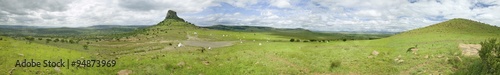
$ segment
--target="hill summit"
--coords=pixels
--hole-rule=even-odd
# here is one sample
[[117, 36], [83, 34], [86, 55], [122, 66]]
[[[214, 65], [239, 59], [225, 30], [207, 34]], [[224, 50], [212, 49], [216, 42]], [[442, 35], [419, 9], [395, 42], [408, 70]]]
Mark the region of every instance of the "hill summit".
[[188, 22], [183, 19], [179, 17], [178, 17], [176, 12], [172, 10], [168, 10], [167, 14], [164, 20], [157, 24], [156, 26], [169, 26], [170, 28], [181, 27], [196, 27], [195, 25], [189, 22]]
[[425, 27], [412, 30], [403, 33], [425, 33], [459, 33], [464, 34], [485, 33], [493, 33], [498, 32], [500, 28], [487, 24], [476, 21], [471, 20], [467, 19], [459, 18], [453, 18], [455, 19], [450, 19], [450, 20], [435, 24]]
[[469, 39], [477, 39], [470, 36], [500, 36], [500, 27], [495, 26], [480, 22], [467, 19], [459, 18], [455, 18], [449, 20], [431, 25], [424, 27], [407, 31], [391, 36], [393, 38], [397, 38], [397, 37], [401, 38], [405, 38], [408, 40], [424, 39], [428, 38], [439, 39], [444, 39], [448, 40], [453, 39], [459, 37], [461, 37], [466, 38], [463, 36], [468, 36]]
[[183, 19], [178, 17], [176, 12], [172, 10], [168, 10], [167, 15], [165, 19], [165, 20], [170, 19], [178, 20], [181, 21], [185, 21]]

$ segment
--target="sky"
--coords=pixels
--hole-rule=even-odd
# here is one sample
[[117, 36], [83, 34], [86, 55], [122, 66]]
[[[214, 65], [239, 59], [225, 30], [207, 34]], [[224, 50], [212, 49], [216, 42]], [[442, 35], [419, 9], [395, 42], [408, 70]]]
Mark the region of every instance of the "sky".
[[41, 26], [64, 27], [82, 27], [96, 25], [153, 25], [158, 23], [164, 19], [168, 10], [174, 10], [182, 18], [199, 26], [224, 25], [233, 25], [240, 26], [244, 25], [251, 26], [265, 26], [279, 28], [302, 28], [317, 31], [376, 31], [397, 32], [409, 30], [426, 26], [455, 18], [465, 18], [493, 25], [500, 26], [500, 1], [496, 0], [0, 0], [0, 25], [18, 25]]

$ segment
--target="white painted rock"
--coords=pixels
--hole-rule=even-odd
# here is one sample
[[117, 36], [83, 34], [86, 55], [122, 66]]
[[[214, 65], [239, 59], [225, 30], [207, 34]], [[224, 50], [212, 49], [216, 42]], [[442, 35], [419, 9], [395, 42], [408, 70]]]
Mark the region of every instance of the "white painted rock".
[[182, 43], [180, 43], [176, 46], [181, 47], [183, 46]]

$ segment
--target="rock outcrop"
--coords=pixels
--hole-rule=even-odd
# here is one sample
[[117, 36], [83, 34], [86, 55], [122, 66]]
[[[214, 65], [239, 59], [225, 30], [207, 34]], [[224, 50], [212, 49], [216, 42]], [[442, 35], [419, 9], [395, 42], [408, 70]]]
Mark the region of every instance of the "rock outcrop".
[[173, 19], [177, 20], [184, 21], [183, 19], [178, 17], [175, 11], [171, 10], [168, 10], [167, 15], [165, 19], [165, 20], [169, 19]]

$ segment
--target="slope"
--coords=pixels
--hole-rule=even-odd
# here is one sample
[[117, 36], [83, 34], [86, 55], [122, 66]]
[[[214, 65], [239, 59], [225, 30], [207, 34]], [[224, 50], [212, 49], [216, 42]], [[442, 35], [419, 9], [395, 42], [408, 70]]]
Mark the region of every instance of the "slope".
[[[460, 43], [461, 44], [475, 44], [490, 38], [496, 38], [500, 37], [500, 28], [491, 25], [470, 20], [460, 18], [450, 19], [450, 20], [439, 23], [434, 24], [426, 27], [416, 29], [403, 32], [390, 37], [377, 40], [371, 42], [367, 45], [377, 46], [372, 49], [377, 50], [381, 52], [386, 52], [390, 53], [389, 56], [404, 59], [405, 65], [394, 66], [399, 68], [401, 74], [424, 74], [449, 73], [460, 72], [457, 70], [463, 69], [476, 61], [481, 61], [477, 59], [479, 58], [471, 57], [461, 56], [462, 50], [458, 47]], [[418, 50], [414, 52], [408, 52], [408, 49], [415, 47]]]
[[411, 40], [418, 41], [416, 40], [427, 41], [448, 40], [483, 40], [487, 38], [492, 38], [498, 36], [500, 36], [500, 28], [498, 27], [483, 23], [466, 19], [459, 18], [455, 18], [447, 21], [435, 24], [425, 27], [412, 30], [404, 32], [401, 33], [390, 37], [385, 39], [396, 39], [407, 40]]

